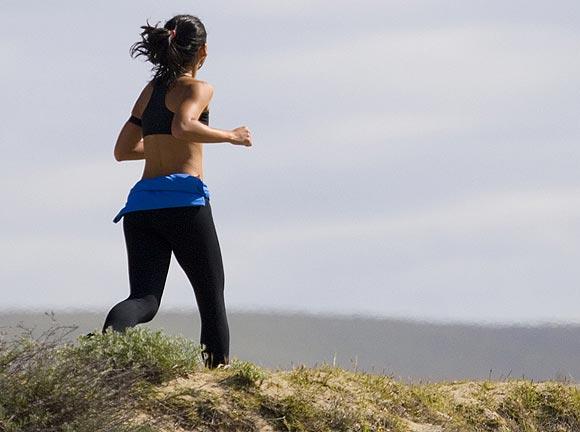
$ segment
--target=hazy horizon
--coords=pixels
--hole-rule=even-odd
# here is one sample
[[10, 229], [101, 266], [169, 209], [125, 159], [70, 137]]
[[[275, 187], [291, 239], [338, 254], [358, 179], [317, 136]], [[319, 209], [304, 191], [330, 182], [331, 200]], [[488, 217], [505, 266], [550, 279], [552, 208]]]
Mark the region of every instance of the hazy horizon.
[[[362, 311], [316, 311], [301, 309], [265, 307], [261, 308], [253, 307], [228, 306], [227, 311], [231, 314], [245, 314], [295, 316], [317, 317], [323, 319], [360, 319], [374, 321], [392, 320], [419, 324], [456, 325], [475, 327], [498, 328], [502, 327], [517, 328], [529, 328], [540, 327], [544, 328], [557, 327], [576, 328], [580, 329], [580, 322], [560, 321], [554, 319], [521, 321], [481, 320], [457, 319], [425, 317], [415, 317], [407, 315], [387, 315], [376, 313], [375, 314]], [[49, 314], [53, 312], [57, 314], [80, 314], [85, 313], [102, 315], [104, 319], [110, 308], [106, 306], [48, 308], [40, 306], [32, 307], [0, 307], [0, 314]], [[170, 306], [161, 306], [157, 314], [189, 314], [196, 317], [199, 312], [195, 303], [188, 307]]]
[[[265, 367], [287, 369], [303, 364], [313, 366], [325, 363], [377, 374], [389, 374], [406, 381], [429, 380], [490, 379], [524, 378], [536, 380], [564, 380], [577, 382], [580, 377], [580, 365], [576, 360], [580, 355], [580, 326], [525, 326], [521, 325], [501, 326], [489, 326], [424, 322], [405, 319], [370, 319], [363, 317], [328, 316], [302, 313], [292, 314], [229, 311], [230, 357], [253, 362]], [[75, 312], [55, 312], [54, 316], [23, 312], [0, 313], [0, 329], [12, 336], [21, 332], [14, 327], [19, 324], [26, 328], [33, 328], [36, 337], [55, 323], [77, 327], [67, 340], [94, 330], [100, 331], [104, 318], [104, 313]], [[171, 335], [182, 335], [198, 343], [200, 331], [199, 317], [196, 313], [162, 310], [152, 321], [138, 326], [155, 330], [160, 329]]]

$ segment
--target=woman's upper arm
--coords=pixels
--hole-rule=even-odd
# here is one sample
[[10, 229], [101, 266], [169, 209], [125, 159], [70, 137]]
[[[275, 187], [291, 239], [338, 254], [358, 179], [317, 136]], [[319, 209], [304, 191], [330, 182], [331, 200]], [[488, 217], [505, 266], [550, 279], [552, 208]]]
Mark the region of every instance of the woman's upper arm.
[[204, 81], [195, 81], [185, 85], [181, 96], [181, 100], [174, 115], [171, 127], [173, 136], [178, 136], [180, 131], [185, 127], [191, 119], [197, 120], [206, 107], [207, 107], [213, 96], [214, 89], [212, 85]]
[[[118, 136], [114, 149], [114, 155], [117, 160], [122, 160], [123, 156], [128, 153], [134, 152], [142, 139], [142, 127], [134, 121], [127, 119]], [[134, 116], [137, 120], [141, 119], [144, 109], [152, 91], [152, 87], [150, 82], [141, 92], [134, 105], [131, 111], [131, 116]]]
[[152, 93], [153, 87], [150, 81], [143, 89], [135, 102], [133, 107], [131, 111], [131, 115], [137, 117], [135, 118], [141, 119], [147, 103], [150, 98]]

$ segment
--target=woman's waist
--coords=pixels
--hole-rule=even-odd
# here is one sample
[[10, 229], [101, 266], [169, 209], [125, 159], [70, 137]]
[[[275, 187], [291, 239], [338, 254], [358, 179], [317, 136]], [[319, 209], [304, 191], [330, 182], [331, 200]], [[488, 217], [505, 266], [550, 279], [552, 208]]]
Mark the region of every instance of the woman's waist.
[[[191, 149], [183, 145], [175, 146], [175, 143], [161, 142], [163, 143], [154, 143], [148, 142], [145, 146], [145, 161], [142, 178], [150, 178], [159, 177], [176, 173], [186, 173], [201, 178], [203, 177], [203, 157], [201, 149]], [[150, 138], [165, 138], [165, 135], [154, 135]]]
[[152, 191], [159, 192], [184, 192], [202, 195], [209, 196], [209, 190], [207, 184], [200, 178], [187, 173], [174, 173], [170, 174], [152, 177], [141, 178], [131, 189], [130, 193], [132, 194], [140, 192]]
[[186, 174], [203, 180], [203, 176], [200, 174], [201, 170], [193, 168], [189, 165], [183, 165], [179, 164], [171, 168], [166, 167], [162, 168], [158, 167], [152, 168], [149, 166], [145, 166], [142, 174], [141, 179], [148, 179], [160, 177], [167, 176], [174, 174]]

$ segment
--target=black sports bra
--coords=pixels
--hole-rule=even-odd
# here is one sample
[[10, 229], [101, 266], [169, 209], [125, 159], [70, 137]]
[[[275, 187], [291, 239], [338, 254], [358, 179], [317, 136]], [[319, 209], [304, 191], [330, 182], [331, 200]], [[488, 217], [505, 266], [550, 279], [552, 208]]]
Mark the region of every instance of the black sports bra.
[[[128, 121], [134, 123], [142, 128], [142, 136], [157, 134], [167, 134], [171, 135], [171, 126], [174, 113], [167, 108], [165, 104], [165, 98], [167, 86], [154, 80], [153, 91], [149, 101], [140, 119], [132, 114]], [[209, 111], [207, 110], [200, 113], [199, 121], [209, 126]]]

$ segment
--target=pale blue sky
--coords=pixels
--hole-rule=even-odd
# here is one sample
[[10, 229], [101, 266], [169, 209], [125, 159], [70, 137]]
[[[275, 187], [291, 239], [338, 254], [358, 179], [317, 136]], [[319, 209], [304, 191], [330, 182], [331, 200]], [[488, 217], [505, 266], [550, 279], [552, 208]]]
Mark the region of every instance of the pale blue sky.
[[[229, 308], [297, 310], [319, 313], [353, 313], [432, 320], [486, 322], [580, 322], [580, 28], [580, 4], [575, 1], [278, 1], [229, 2], [142, 1], [56, 2], [2, 1], [0, 43], [3, 60], [1, 71], [0, 140], [2, 148], [2, 238], [0, 282], [4, 308], [90, 308], [104, 311], [128, 295], [127, 260], [121, 224], [111, 222], [142, 173], [143, 161], [115, 162], [112, 153], [116, 137], [142, 87], [151, 76], [149, 64], [128, 55], [146, 20], [163, 23], [178, 12], [198, 15], [207, 27], [209, 56], [198, 76], [214, 85], [211, 125], [225, 130], [246, 124], [252, 131], [255, 144], [250, 148], [221, 144], [206, 144], [204, 180], [208, 184], [226, 272], [226, 303]], [[194, 309], [193, 290], [173, 257], [161, 308]]]

